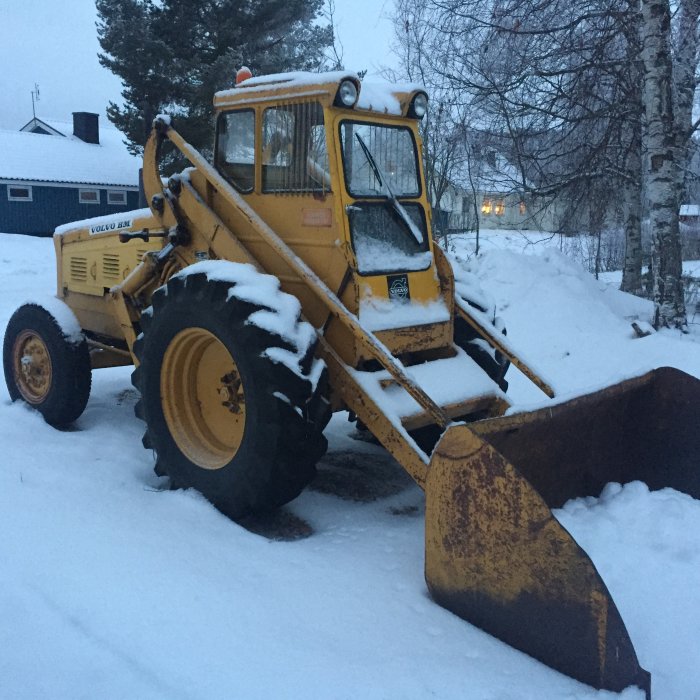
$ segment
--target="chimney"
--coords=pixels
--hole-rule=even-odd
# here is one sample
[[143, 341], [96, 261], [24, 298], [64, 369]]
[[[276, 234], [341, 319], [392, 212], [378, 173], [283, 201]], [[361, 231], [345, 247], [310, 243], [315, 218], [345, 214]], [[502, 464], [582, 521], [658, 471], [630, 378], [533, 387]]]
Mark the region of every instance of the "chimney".
[[99, 128], [98, 124], [99, 114], [84, 112], [73, 112], [73, 132], [75, 136], [87, 143], [99, 144]]

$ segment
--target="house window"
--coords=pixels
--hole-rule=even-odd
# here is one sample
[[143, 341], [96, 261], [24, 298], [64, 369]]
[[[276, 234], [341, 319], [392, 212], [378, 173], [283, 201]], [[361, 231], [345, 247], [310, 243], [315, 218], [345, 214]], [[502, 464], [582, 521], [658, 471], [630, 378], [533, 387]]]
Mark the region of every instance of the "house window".
[[492, 199], [484, 198], [482, 203], [481, 210], [482, 214], [488, 215], [492, 213], [493, 209], [493, 204], [491, 200]]
[[100, 204], [100, 191], [96, 189], [79, 189], [79, 202], [82, 204]]
[[503, 216], [505, 211], [505, 204], [504, 200], [497, 200], [494, 207], [494, 213], [498, 216]]
[[111, 190], [107, 192], [108, 204], [116, 206], [126, 206], [127, 202], [127, 194], [125, 190]]
[[22, 201], [29, 202], [33, 201], [32, 186], [18, 186], [8, 185], [7, 192], [9, 202], [10, 201]]
[[527, 211], [527, 209], [526, 205], [524, 201], [519, 202], [519, 211], [520, 215], [525, 215]]

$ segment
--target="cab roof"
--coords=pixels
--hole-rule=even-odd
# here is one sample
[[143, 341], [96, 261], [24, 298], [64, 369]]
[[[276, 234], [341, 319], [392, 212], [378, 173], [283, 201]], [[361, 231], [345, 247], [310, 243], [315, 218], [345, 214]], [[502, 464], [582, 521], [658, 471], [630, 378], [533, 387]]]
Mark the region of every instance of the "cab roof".
[[344, 109], [367, 111], [387, 115], [406, 116], [408, 105], [416, 92], [425, 92], [425, 88], [420, 84], [372, 83], [361, 82], [357, 74], [352, 72], [339, 71], [322, 73], [300, 72], [291, 72], [252, 77], [241, 82], [234, 88], [217, 92], [214, 97], [214, 108], [220, 110], [236, 106], [249, 105], [266, 102], [314, 97], [326, 107], [334, 103], [340, 84], [345, 80], [352, 80], [358, 89], [358, 99], [354, 107]]

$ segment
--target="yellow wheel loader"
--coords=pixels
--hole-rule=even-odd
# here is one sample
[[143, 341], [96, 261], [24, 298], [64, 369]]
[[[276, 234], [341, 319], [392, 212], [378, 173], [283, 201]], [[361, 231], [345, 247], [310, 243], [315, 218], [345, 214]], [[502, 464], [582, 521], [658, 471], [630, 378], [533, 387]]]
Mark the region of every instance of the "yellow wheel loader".
[[[134, 364], [133, 383], [141, 394], [135, 412], [145, 423], [144, 445], [156, 454], [156, 471], [177, 486], [196, 488], [230, 518], [276, 507], [294, 498], [314, 476], [315, 465], [327, 446], [322, 432], [333, 411], [347, 410], [362, 423], [426, 492], [426, 582], [433, 598], [449, 610], [556, 669], [593, 686], [618, 691], [635, 684], [650, 694], [650, 676], [639, 664], [625, 625], [595, 566], [550, 511], [574, 496], [597, 495], [607, 482], [642, 479], [653, 488], [669, 485], [699, 497], [697, 412], [700, 381], [667, 367], [593, 394], [530, 413], [509, 415], [504, 373], [511, 362], [551, 397], [552, 389], [517, 353], [502, 327], [432, 240], [418, 125], [427, 108], [427, 96], [421, 88], [362, 85], [353, 73], [296, 74], [249, 78], [215, 96], [216, 132], [212, 164], [181, 138], [167, 116], [157, 117], [144, 152], [143, 181], [149, 208], [63, 226], [55, 233], [59, 300], [22, 306], [11, 319], [4, 339], [4, 370], [11, 396], [33, 405], [55, 427], [73, 422], [87, 403], [92, 368]], [[192, 165], [177, 176], [161, 178], [161, 151], [166, 142]]]

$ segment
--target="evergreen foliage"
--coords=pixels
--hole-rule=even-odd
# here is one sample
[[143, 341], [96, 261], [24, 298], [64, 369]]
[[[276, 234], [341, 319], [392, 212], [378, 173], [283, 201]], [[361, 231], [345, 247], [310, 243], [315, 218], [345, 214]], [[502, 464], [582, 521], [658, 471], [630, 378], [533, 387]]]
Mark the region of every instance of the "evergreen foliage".
[[110, 103], [107, 112], [110, 121], [127, 136], [130, 151], [137, 154], [142, 152], [153, 118], [162, 111], [175, 116], [177, 130], [194, 146], [206, 153], [210, 153], [212, 144], [212, 101], [215, 91], [233, 87], [236, 69], [247, 64], [255, 75], [294, 70], [315, 70], [324, 61], [324, 52], [333, 40], [332, 28], [314, 22], [322, 13], [323, 0], [96, 0], [98, 15], [98, 36], [103, 53], [99, 55], [100, 63], [122, 79], [124, 106]]

